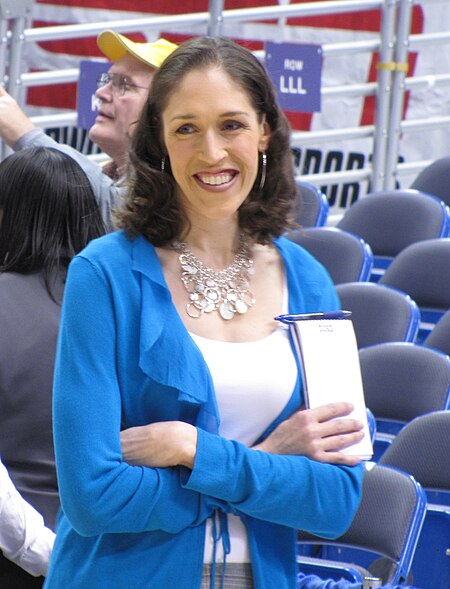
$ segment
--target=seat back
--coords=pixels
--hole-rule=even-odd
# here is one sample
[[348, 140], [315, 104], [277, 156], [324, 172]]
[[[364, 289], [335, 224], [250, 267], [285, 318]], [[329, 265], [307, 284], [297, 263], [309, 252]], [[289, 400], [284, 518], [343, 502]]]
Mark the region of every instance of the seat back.
[[337, 284], [336, 288], [343, 309], [352, 311], [352, 320], [359, 348], [384, 342], [406, 341], [411, 342], [415, 340], [418, 330], [420, 318], [418, 306], [409, 296], [395, 289], [372, 282], [352, 282], [354, 283]]
[[369, 246], [361, 238], [340, 229], [328, 227], [310, 227], [291, 232], [288, 236], [291, 240], [299, 244], [312, 254], [315, 258], [325, 266], [335, 284], [368, 280], [373, 266], [373, 256]]
[[329, 211], [329, 204], [326, 196], [319, 188], [308, 182], [303, 181], [300, 177], [296, 177], [297, 193], [297, 203], [296, 221], [300, 227], [320, 227], [326, 224]]
[[450, 212], [443, 202], [435, 197], [416, 190], [392, 190], [369, 194], [353, 203], [345, 212], [337, 227], [354, 233], [363, 238], [371, 247], [374, 255], [389, 256], [394, 257], [407, 246], [418, 241], [440, 237], [446, 237], [450, 231]]
[[424, 488], [450, 491], [450, 411], [442, 410], [419, 416], [406, 425], [395, 438], [380, 460], [380, 464], [392, 466], [405, 471], [413, 475], [415, 479], [419, 481]]
[[441, 317], [450, 307], [450, 238], [437, 238], [423, 241], [410, 245], [397, 255], [380, 280], [381, 284], [397, 288], [410, 295], [418, 305], [421, 312], [421, 328], [420, 341], [424, 338]]
[[431, 587], [435, 589], [447, 589], [450, 585], [450, 458], [450, 410], [431, 413], [418, 417], [406, 425], [395, 438], [380, 460], [381, 464], [404, 469], [413, 475], [427, 491], [428, 501], [427, 513], [413, 560], [412, 571], [415, 587]]
[[424, 346], [437, 349], [445, 353], [450, 356], [450, 309], [440, 318], [426, 337], [423, 342]]
[[390, 428], [390, 433], [397, 433], [401, 426], [418, 416], [434, 411], [447, 409], [450, 405], [450, 358], [441, 352], [412, 343], [398, 342], [390, 342], [368, 347], [359, 351], [360, 366], [366, 404], [374, 415], [377, 423], [377, 433], [389, 431], [384, 423], [387, 419], [400, 427]]
[[373, 279], [377, 280], [384, 270], [399, 253], [413, 243], [432, 238], [445, 237], [450, 235], [450, 210], [443, 202], [431, 195], [414, 190], [392, 190], [369, 194], [357, 201], [345, 211], [343, 216], [336, 226], [360, 236], [370, 245], [374, 255], [374, 265], [376, 270]]
[[415, 189], [433, 195], [449, 205], [450, 205], [450, 157], [446, 156], [435, 161], [421, 171], [411, 185], [411, 189]]
[[[388, 558], [392, 565], [387, 573], [387, 577], [383, 579], [383, 583], [401, 584], [406, 581], [426, 511], [426, 496], [420, 484], [409, 474], [386, 466], [376, 465], [370, 470], [366, 471], [363, 484], [362, 500], [349, 530], [342, 536], [334, 540], [325, 539], [302, 532], [299, 533], [299, 542], [348, 547], [368, 551], [376, 556]], [[371, 565], [365, 568], [371, 569]]]

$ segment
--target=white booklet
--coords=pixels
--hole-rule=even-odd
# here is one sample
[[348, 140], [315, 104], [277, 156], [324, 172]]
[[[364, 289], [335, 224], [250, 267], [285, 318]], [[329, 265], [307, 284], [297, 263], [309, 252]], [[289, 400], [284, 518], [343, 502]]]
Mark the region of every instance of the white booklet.
[[363, 460], [368, 460], [373, 456], [373, 451], [368, 422], [356, 338], [349, 311], [331, 312], [294, 315], [283, 315], [276, 318], [289, 324], [302, 369], [305, 403], [307, 407], [314, 408], [331, 402], [346, 401], [353, 404], [354, 409], [350, 416], [364, 423], [364, 439], [342, 451], [347, 454], [360, 456]]

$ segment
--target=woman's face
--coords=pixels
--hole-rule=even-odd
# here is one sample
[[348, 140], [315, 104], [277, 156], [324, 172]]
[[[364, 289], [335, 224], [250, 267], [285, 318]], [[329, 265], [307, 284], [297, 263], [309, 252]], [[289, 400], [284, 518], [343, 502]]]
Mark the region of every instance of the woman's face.
[[199, 215], [206, 218], [219, 220], [235, 215], [252, 188], [258, 173], [259, 152], [267, 149], [269, 138], [269, 125], [264, 121], [260, 121], [245, 91], [223, 70], [214, 67], [192, 71], [184, 76], [172, 94], [162, 115], [164, 141], [170, 161], [171, 169], [179, 188], [180, 197], [189, 218]]

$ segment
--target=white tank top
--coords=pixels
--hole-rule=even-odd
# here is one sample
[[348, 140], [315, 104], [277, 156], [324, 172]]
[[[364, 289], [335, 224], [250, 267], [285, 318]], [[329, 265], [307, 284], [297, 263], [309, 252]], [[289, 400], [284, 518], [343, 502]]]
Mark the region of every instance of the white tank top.
[[[220, 434], [224, 437], [238, 441], [251, 447], [259, 437], [282, 411], [288, 402], [293, 392], [297, 378], [297, 367], [289, 341], [288, 327], [281, 323], [276, 330], [262, 340], [235, 343], [213, 340], [190, 334], [202, 353], [211, 373], [214, 385], [220, 417]], [[228, 521], [231, 549], [226, 562], [250, 562], [246, 530], [239, 517], [228, 515]], [[207, 522], [204, 562], [211, 563], [213, 545], [211, 519]], [[223, 562], [223, 552], [220, 545], [217, 552], [216, 562]], [[287, 288], [283, 309], [283, 313], [287, 312]]]

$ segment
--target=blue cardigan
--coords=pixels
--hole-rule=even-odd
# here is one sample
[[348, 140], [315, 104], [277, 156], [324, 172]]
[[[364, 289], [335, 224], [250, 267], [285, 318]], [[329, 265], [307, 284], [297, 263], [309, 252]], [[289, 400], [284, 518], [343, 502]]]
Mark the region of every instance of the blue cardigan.
[[[193, 589], [200, 586], [202, 573], [205, 521], [215, 510], [239, 514], [247, 526], [255, 589], [293, 589], [296, 584], [295, 538], [299, 528], [328, 538], [342, 534], [350, 524], [360, 500], [363, 472], [361, 467], [343, 467], [315, 462], [301, 456], [270, 455], [219, 436], [219, 418], [211, 376], [202, 356], [173, 305], [156, 252], [145, 238], [128, 239], [123, 232], [114, 232], [92, 242], [70, 265], [62, 310], [54, 387], [54, 437], [62, 510], [58, 523], [57, 536], [45, 589], [149, 588], [154, 589]], [[182, 468], [151, 468], [127, 465], [122, 459], [119, 434], [122, 429], [163, 420], [183, 420], [198, 426], [198, 447], [193, 471]], [[310, 312], [337, 308], [339, 302], [327, 273], [307, 252], [283, 237], [275, 242], [285, 263], [288, 284], [290, 312]], [[291, 399], [273, 427], [302, 403], [299, 383]]]

